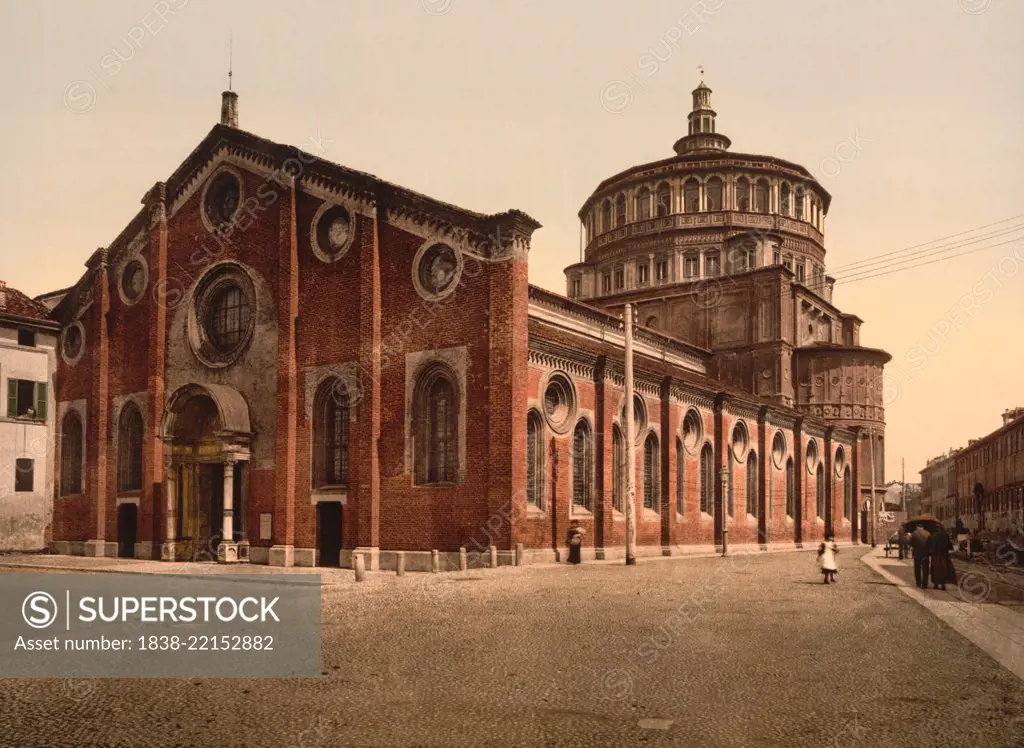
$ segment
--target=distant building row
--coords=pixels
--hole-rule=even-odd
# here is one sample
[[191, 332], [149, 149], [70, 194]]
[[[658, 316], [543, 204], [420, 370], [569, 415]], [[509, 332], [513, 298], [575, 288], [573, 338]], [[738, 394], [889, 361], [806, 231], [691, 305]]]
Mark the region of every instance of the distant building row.
[[1007, 532], [1024, 527], [1024, 406], [1004, 411], [1002, 426], [984, 437], [970, 440], [967, 446], [932, 459], [922, 471], [922, 512], [933, 515], [952, 526], [958, 517], [968, 529]]

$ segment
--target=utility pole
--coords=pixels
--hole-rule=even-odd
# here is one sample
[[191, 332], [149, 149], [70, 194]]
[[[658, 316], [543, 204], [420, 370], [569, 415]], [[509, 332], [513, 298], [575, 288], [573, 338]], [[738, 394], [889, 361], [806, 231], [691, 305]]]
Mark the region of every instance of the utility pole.
[[869, 424], [869, 450], [871, 477], [871, 542], [872, 547], [876, 547], [875, 528], [878, 509], [876, 505], [875, 484], [876, 479], [875, 464], [875, 447], [873, 437], [873, 429]]
[[626, 303], [623, 316], [625, 339], [625, 383], [624, 381], [626, 458], [625, 481], [626, 506], [625, 510], [626, 538], [625, 561], [626, 565], [635, 565], [635, 519], [636, 501], [635, 476], [635, 445], [633, 395], [634, 386], [633, 377], [633, 335], [634, 315], [632, 304]]
[[901, 458], [901, 473], [902, 471], [901, 482], [902, 489], [901, 498], [901, 505], [902, 511], [906, 516], [906, 494], [905, 471], [905, 458]]

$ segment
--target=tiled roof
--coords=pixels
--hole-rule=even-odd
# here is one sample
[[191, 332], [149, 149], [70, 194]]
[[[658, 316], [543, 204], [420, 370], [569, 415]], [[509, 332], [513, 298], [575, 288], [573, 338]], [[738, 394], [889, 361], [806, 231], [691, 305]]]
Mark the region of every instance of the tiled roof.
[[9, 287], [0, 286], [0, 316], [12, 316], [54, 324], [47, 307], [41, 303], [34, 300], [27, 296], [19, 290]]

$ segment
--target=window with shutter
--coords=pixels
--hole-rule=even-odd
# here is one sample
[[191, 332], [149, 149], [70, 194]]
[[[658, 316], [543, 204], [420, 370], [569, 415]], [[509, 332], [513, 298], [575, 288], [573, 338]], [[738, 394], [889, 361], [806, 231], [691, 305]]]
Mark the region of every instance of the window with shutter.
[[36, 418], [40, 420], [46, 420], [47, 414], [47, 386], [46, 382], [36, 383], [35, 394], [35, 410]]

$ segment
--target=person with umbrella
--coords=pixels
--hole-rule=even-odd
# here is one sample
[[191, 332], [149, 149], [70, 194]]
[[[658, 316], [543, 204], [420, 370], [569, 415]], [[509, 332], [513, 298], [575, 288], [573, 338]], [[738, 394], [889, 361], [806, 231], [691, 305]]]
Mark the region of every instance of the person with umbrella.
[[[949, 537], [944, 527], [940, 525], [929, 536], [927, 542], [927, 551], [930, 561], [931, 577], [934, 589], [946, 590], [946, 583], [956, 583], [955, 572], [950, 555], [952, 545]], [[927, 580], [923, 586], [927, 587]]]

